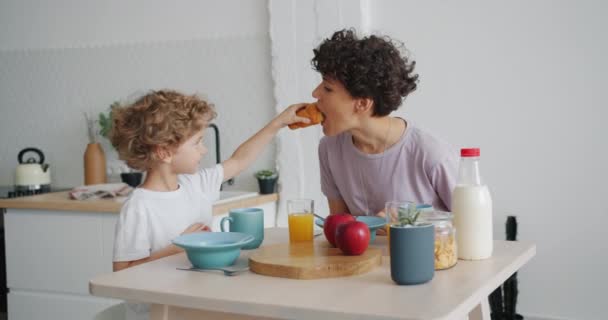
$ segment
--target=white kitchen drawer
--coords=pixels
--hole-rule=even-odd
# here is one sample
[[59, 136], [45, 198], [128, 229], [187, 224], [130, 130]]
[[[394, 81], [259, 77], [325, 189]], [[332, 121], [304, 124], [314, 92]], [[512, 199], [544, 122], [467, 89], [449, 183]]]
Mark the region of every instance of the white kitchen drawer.
[[115, 305], [121, 304], [124, 301], [89, 296], [58, 294], [12, 290], [8, 295], [8, 316], [10, 320], [36, 320], [40, 319], [83, 320], [102, 320], [97, 315]]
[[70, 293], [88, 295], [88, 281], [96, 275], [112, 272], [112, 251], [114, 228], [118, 215], [110, 213], [94, 213], [72, 212], [42, 211], [22, 209], [9, 209], [5, 215], [5, 224], [7, 275], [7, 286], [11, 289], [22, 289], [36, 291]]

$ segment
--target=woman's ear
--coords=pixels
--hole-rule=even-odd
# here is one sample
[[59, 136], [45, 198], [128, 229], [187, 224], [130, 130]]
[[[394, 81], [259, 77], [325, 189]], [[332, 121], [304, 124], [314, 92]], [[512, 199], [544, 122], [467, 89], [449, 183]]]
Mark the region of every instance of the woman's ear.
[[369, 112], [373, 113], [373, 108], [374, 102], [373, 104], [373, 99], [369, 98], [357, 98], [355, 104], [355, 112], [361, 114]]

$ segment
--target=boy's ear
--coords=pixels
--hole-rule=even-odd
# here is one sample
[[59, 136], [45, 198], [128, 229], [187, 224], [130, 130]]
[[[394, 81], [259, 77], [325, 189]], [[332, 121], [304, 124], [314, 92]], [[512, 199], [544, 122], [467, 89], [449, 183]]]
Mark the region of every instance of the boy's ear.
[[359, 114], [363, 114], [368, 112], [372, 111], [373, 114], [373, 108], [374, 102], [373, 104], [373, 99], [369, 98], [357, 98], [355, 102], [355, 113]]
[[154, 151], [155, 155], [158, 160], [164, 163], [171, 163], [173, 154], [170, 150], [164, 147], [159, 146], [155, 146]]

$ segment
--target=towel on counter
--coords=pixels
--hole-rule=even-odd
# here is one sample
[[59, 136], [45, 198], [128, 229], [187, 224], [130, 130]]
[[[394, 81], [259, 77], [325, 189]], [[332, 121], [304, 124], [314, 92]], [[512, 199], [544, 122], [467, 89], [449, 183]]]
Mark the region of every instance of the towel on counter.
[[125, 197], [130, 194], [133, 188], [128, 185], [124, 183], [111, 183], [109, 184], [101, 184], [80, 186], [72, 189], [69, 193], [70, 198], [76, 200], [84, 200], [107, 199], [112, 198]]

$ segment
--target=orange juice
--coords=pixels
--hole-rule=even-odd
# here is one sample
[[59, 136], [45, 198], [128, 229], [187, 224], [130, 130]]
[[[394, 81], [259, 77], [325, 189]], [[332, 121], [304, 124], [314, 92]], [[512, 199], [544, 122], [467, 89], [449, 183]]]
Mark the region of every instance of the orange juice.
[[389, 255], [390, 253], [390, 224], [386, 224], [385, 226], [387, 239], [387, 246], [389, 250]]
[[288, 220], [289, 230], [290, 242], [309, 241], [313, 241], [313, 214], [309, 213], [293, 213], [288, 215]]

